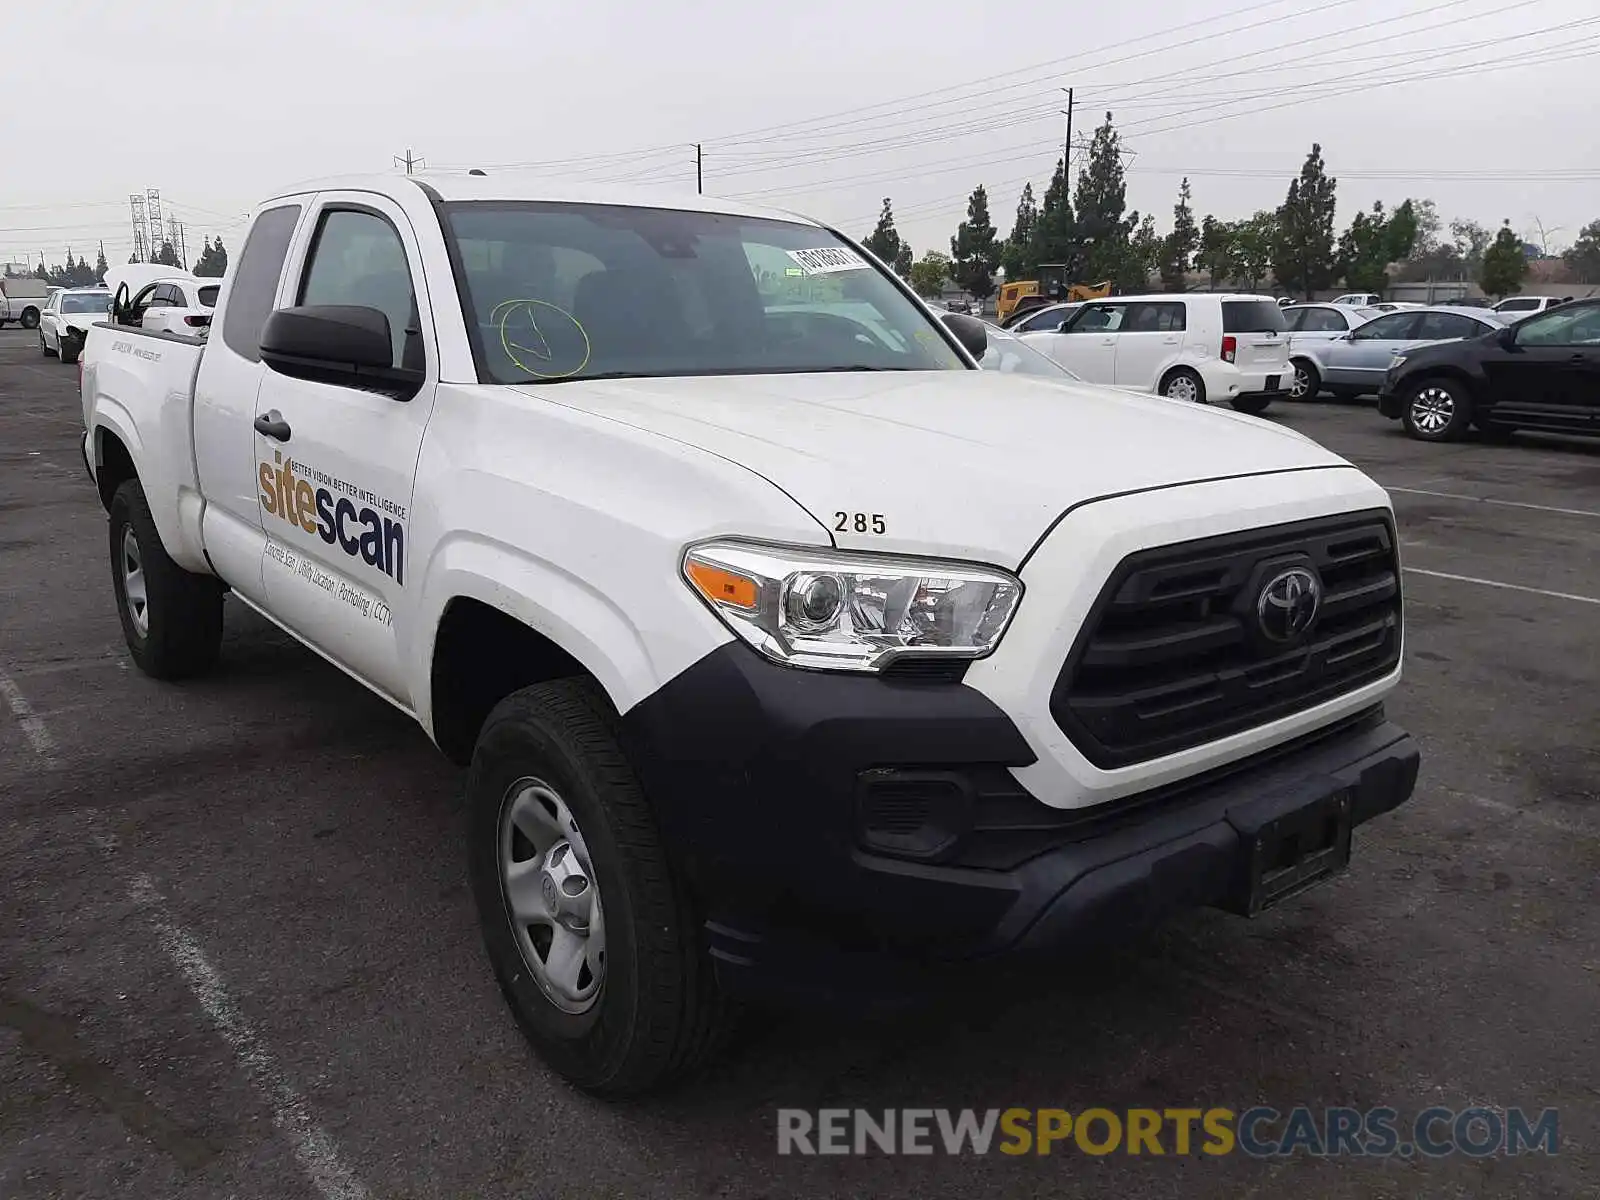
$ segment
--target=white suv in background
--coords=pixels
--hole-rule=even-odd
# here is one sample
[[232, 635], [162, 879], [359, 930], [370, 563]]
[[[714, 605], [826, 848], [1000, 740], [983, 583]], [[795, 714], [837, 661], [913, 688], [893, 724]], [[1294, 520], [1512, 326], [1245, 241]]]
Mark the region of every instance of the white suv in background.
[[1086, 303], [1056, 331], [1022, 334], [1024, 340], [1089, 382], [1153, 391], [1169, 398], [1203, 403], [1228, 401], [1238, 412], [1262, 412], [1274, 398], [1289, 397], [1293, 374], [1289, 363], [1287, 327], [1282, 309], [1272, 297], [1221, 293], [1192, 293], [1118, 297]]
[[220, 290], [220, 280], [203, 280], [193, 277], [175, 276], [152, 282], [140, 290], [132, 299], [127, 323], [149, 330], [195, 335], [209, 327]]

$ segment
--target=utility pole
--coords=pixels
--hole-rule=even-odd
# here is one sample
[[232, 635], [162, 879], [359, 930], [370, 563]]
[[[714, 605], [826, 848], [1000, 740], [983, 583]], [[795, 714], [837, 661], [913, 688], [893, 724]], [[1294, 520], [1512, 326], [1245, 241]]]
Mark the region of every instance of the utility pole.
[[425, 160], [413, 156], [412, 150], [408, 147], [403, 158], [399, 156], [394, 156], [394, 163], [405, 167], [406, 174], [411, 175], [417, 167], [426, 168]]
[[1069, 196], [1070, 168], [1074, 99], [1074, 87], [1061, 88], [1067, 95], [1068, 101], [1067, 108], [1062, 111], [1066, 119], [1066, 129], [1064, 145], [1063, 166], [1063, 196]]
[[696, 142], [696, 156], [697, 190], [697, 194], [703, 194], [703, 156], [702, 145]]

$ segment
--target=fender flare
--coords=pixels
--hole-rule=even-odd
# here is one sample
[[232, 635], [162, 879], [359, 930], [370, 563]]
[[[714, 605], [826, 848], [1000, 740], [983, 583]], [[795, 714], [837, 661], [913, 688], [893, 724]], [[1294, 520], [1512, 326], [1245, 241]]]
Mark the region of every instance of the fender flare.
[[[515, 619], [567, 652], [596, 679], [620, 714], [657, 690], [663, 674], [648, 652], [644, 638], [630, 617], [613, 600], [555, 564], [535, 558], [509, 545], [466, 532], [447, 535], [430, 557], [422, 582], [416, 635], [409, 649], [412, 679], [430, 680], [438, 633], [448, 605], [457, 598], [474, 599]], [[417, 719], [433, 735], [431, 688], [424, 686], [413, 699]]]
[[180, 507], [184, 499], [179, 493], [176, 485], [150, 474], [148, 455], [133, 417], [121, 403], [109, 397], [101, 396], [94, 409], [90, 452], [97, 488], [104, 462], [102, 437], [108, 433], [115, 436], [127, 451], [135, 475], [144, 489], [153, 522], [166, 553], [182, 568], [197, 573], [211, 574], [210, 564], [192, 541], [185, 537]]

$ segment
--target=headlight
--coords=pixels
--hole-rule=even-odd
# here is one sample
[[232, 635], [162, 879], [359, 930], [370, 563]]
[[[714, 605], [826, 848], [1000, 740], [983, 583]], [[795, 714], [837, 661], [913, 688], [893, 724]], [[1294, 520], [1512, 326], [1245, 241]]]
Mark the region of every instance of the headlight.
[[734, 632], [772, 660], [805, 668], [877, 671], [894, 659], [907, 656], [978, 658], [992, 652], [1021, 599], [1022, 583], [1008, 572], [953, 562], [774, 546], [748, 542], [720, 541], [691, 546], [683, 556], [683, 577]]

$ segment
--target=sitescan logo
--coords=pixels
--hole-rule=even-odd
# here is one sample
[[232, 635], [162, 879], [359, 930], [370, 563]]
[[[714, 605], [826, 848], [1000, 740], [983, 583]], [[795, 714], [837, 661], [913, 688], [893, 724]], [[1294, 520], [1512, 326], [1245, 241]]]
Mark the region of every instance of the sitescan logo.
[[260, 502], [264, 512], [340, 548], [345, 555], [364, 562], [403, 585], [405, 558], [404, 508], [355, 484], [328, 475], [292, 459], [285, 463], [278, 452], [272, 464], [260, 462], [258, 474]]

